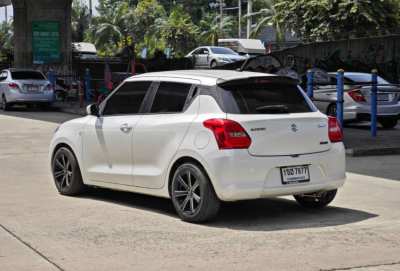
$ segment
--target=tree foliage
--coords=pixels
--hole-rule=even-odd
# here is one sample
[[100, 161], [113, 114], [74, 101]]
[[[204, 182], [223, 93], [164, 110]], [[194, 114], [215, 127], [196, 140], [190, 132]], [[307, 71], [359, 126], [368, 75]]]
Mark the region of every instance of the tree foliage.
[[339, 39], [343, 39], [366, 36], [387, 34], [399, 25], [399, 1], [389, 0], [289, 0], [280, 0], [273, 6], [276, 10], [276, 20], [287, 29], [295, 31], [299, 37], [306, 41], [321, 41]]
[[84, 39], [85, 34], [88, 30], [90, 26], [90, 12], [88, 7], [79, 1], [74, 1], [72, 4], [71, 24], [72, 28], [72, 40], [75, 42], [82, 42]]
[[196, 38], [199, 31], [197, 26], [193, 24], [193, 23], [189, 14], [185, 12], [185, 11], [181, 5], [177, 5], [172, 9], [170, 14], [168, 18], [162, 22], [160, 30], [161, 36], [165, 39], [167, 46], [171, 48], [175, 56], [182, 56], [191, 49], [196, 46]]
[[[150, 55], [159, 50], [169, 47], [173, 49], [175, 55], [184, 55], [196, 46], [201, 45], [217, 44], [218, 38], [235, 38], [238, 34], [237, 10], [225, 11], [222, 21], [222, 29], [218, 8], [214, 9], [209, 6], [210, 0], [100, 0], [97, 8], [98, 14], [90, 22], [87, 8], [78, 4], [79, 0], [74, 0], [73, 11], [73, 41], [81, 41], [85, 32], [85, 40], [95, 43], [102, 55], [112, 55], [131, 43], [135, 42], [138, 54], [145, 47]], [[257, 38], [265, 27], [271, 26], [277, 31], [277, 41], [284, 41], [286, 31], [293, 31], [301, 39], [305, 41], [321, 41], [387, 34], [399, 26], [400, 0], [254, 0], [254, 12], [250, 15], [254, 24], [251, 33], [252, 38]], [[225, 0], [227, 7], [234, 7], [238, 4], [237, 0]], [[246, 3], [243, 1], [243, 17], [241, 21], [244, 27], [247, 17], [245, 7]]]

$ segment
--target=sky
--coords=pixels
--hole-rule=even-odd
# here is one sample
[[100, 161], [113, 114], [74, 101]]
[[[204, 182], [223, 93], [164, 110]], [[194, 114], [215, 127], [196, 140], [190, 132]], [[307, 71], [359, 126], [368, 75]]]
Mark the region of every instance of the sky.
[[[6, 8], [2, 7], [0, 9], [0, 22], [3, 22], [5, 18], [5, 9]], [[10, 19], [13, 15], [13, 11], [12, 6], [8, 6], [7, 8], [8, 18]], [[98, 0], [92, 0], [93, 4], [93, 5], [95, 8], [98, 4]], [[79, 0], [86, 3], [87, 3], [88, 6], [89, 0]], [[98, 13], [94, 7], [93, 10], [94, 14]]]

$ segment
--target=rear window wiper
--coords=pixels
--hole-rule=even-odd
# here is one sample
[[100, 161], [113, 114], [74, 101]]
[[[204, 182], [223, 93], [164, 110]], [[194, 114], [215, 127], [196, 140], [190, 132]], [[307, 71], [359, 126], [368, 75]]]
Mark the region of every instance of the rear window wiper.
[[289, 108], [285, 105], [265, 105], [267, 106], [262, 106], [258, 107], [254, 110], [258, 111], [256, 112], [276, 114], [283, 113], [289, 113]]

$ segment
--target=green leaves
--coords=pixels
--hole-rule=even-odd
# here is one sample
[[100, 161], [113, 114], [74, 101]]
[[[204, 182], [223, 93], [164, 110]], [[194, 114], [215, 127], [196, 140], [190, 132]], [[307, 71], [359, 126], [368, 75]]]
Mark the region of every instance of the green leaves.
[[374, 35], [380, 35], [389, 34], [390, 30], [399, 26], [399, 1], [389, 0], [318, 0], [280, 0], [274, 5], [277, 15], [277, 21], [288, 29], [295, 31], [299, 37], [306, 41], [321, 41], [339, 39], [344, 39]]

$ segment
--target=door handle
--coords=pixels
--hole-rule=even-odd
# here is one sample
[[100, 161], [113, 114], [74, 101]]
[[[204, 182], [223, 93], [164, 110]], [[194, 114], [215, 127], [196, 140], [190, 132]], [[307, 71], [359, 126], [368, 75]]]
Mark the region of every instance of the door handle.
[[132, 127], [125, 123], [126, 124], [122, 124], [120, 127], [120, 130], [125, 133], [129, 133], [132, 129]]

